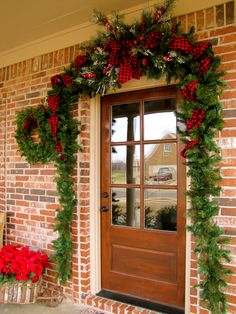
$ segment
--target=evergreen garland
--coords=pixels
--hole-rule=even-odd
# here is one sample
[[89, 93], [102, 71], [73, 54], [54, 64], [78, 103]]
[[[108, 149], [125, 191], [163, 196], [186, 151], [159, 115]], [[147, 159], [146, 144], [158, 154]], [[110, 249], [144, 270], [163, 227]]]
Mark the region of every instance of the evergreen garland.
[[[61, 74], [53, 76], [51, 80], [52, 88], [48, 93], [48, 108], [42, 111], [42, 105], [35, 109], [31, 108], [18, 113], [17, 122], [16, 138], [21, 152], [29, 163], [55, 161], [57, 172], [57, 189], [61, 206], [57, 213], [55, 230], [58, 231], [59, 237], [53, 244], [55, 250], [58, 267], [58, 276], [62, 282], [66, 282], [71, 276], [72, 250], [71, 226], [76, 199], [72, 181], [73, 171], [76, 163], [75, 154], [80, 147], [77, 143], [78, 127], [78, 122], [72, 118], [72, 103], [82, 95], [93, 96], [97, 94], [104, 95], [108, 89], [118, 89], [124, 83], [132, 78], [138, 79], [144, 75], [150, 78], [158, 79], [164, 74], [168, 82], [177, 79], [183, 95], [183, 100], [177, 113], [178, 119], [186, 125], [186, 130], [178, 130], [186, 147], [180, 154], [187, 159], [188, 171], [187, 175], [191, 177], [191, 183], [187, 194], [191, 200], [191, 207], [189, 213], [192, 223], [188, 228], [194, 236], [196, 243], [195, 253], [198, 257], [198, 270], [202, 277], [200, 285], [202, 299], [213, 314], [226, 313], [226, 298], [223, 291], [226, 284], [225, 277], [231, 273], [223, 264], [224, 261], [229, 262], [229, 252], [224, 249], [225, 240], [222, 229], [215, 223], [214, 218], [219, 212], [219, 206], [216, 200], [221, 190], [219, 183], [221, 179], [219, 169], [215, 165], [221, 160], [220, 151], [214, 140], [215, 131], [222, 129], [222, 107], [219, 101], [219, 96], [222, 92], [223, 84], [220, 79], [223, 74], [217, 70], [221, 60], [213, 54], [211, 42], [197, 42], [194, 38], [193, 29], [187, 34], [182, 34], [178, 26], [172, 27], [169, 12], [174, 0], [167, 0], [163, 6], [156, 6], [154, 12], [144, 11], [141, 18], [141, 22], [136, 22], [130, 25], [125, 24], [121, 16], [114, 13], [110, 19], [100, 12], [95, 12], [94, 16], [95, 22], [106, 27], [106, 32], [98, 34], [96, 39], [84, 44], [79, 54], [69, 68], [64, 70]], [[30, 132], [37, 127], [41, 143], [32, 143]], [[32, 115], [35, 115], [36, 125], [30, 120]], [[26, 121], [31, 126], [24, 128]]]

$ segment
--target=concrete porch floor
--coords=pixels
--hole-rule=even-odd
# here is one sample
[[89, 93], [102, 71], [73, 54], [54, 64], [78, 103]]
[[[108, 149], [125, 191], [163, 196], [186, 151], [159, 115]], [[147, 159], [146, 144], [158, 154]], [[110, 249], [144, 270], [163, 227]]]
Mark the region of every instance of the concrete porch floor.
[[68, 301], [64, 301], [57, 307], [49, 307], [44, 304], [40, 302], [34, 303], [36, 304], [22, 305], [17, 304], [15, 305], [9, 304], [3, 305], [5, 304], [0, 304], [0, 313], [3, 314], [101, 314], [106, 312], [101, 312], [96, 310], [92, 308], [86, 307], [82, 305], [77, 305], [72, 303]]

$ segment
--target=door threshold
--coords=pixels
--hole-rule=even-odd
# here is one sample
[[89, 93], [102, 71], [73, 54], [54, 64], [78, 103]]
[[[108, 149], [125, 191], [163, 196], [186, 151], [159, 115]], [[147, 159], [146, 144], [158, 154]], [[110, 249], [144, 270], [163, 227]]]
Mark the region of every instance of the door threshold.
[[95, 294], [98, 296], [128, 304], [140, 307], [154, 311], [160, 312], [164, 314], [184, 314], [184, 309], [161, 304], [146, 300], [118, 293], [102, 289], [99, 293]]

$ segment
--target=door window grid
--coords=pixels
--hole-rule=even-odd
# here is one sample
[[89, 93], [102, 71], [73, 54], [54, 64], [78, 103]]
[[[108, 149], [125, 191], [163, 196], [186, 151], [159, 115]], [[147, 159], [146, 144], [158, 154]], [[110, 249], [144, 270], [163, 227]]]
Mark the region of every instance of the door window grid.
[[[144, 146], [150, 143], [154, 145], [163, 147], [163, 155], [165, 156], [171, 154], [173, 144], [176, 145], [177, 141], [176, 134], [176, 130], [171, 134], [175, 134], [175, 137], [163, 139], [144, 139], [144, 132], [145, 128], [144, 123], [145, 113], [144, 111], [145, 101], [141, 101], [139, 105], [140, 109], [139, 120], [135, 116], [135, 124], [140, 126], [140, 132], [141, 136], [140, 140], [136, 136], [131, 137], [127, 136], [126, 141], [118, 141], [112, 142], [113, 133], [110, 140], [111, 152], [115, 147], [123, 146], [127, 147], [138, 143], [140, 147], [140, 165], [139, 163], [140, 171], [140, 184], [134, 180], [133, 182], [121, 183], [120, 184], [111, 180], [111, 185], [112, 193], [114, 196], [113, 189], [115, 188], [126, 189], [126, 195], [133, 190], [140, 190], [140, 204], [138, 207], [136, 199], [136, 205], [132, 209], [135, 219], [134, 223], [128, 222], [127, 211], [124, 210], [120, 212], [121, 217], [114, 217], [115, 213], [117, 214], [117, 202], [116, 198], [115, 202], [112, 196], [112, 202], [112, 221], [113, 225], [116, 225], [115, 221], [120, 219], [121, 223], [117, 225], [130, 226], [143, 229], [159, 229], [154, 227], [160, 225], [157, 220], [151, 218], [150, 211], [150, 207], [145, 206], [145, 194], [147, 190], [152, 191], [155, 195], [155, 191], [159, 190], [163, 192], [170, 190], [176, 191], [177, 196], [177, 181], [171, 185], [165, 186], [164, 181], [160, 181], [158, 186], [150, 186], [145, 180], [145, 167]], [[157, 174], [157, 178], [161, 178], [161, 171], [163, 180], [168, 181], [173, 180], [173, 176], [177, 180], [177, 168], [169, 167], [163, 167], [159, 169], [160, 174]], [[161, 216], [165, 216], [167, 212], [171, 213], [171, 223], [173, 224], [176, 219], [177, 197], [176, 195], [176, 200], [172, 200], [172, 203], [167, 201], [167, 206], [164, 206], [163, 215]], [[120, 105], [112, 105], [111, 110], [115, 107]], [[112, 115], [112, 126], [114, 123], [114, 118]], [[172, 231], [176, 230], [176, 225], [172, 230]], [[140, 223], [137, 222], [140, 216]], [[169, 230], [164, 228], [160, 230]], [[150, 222], [148, 226], [148, 221]]]

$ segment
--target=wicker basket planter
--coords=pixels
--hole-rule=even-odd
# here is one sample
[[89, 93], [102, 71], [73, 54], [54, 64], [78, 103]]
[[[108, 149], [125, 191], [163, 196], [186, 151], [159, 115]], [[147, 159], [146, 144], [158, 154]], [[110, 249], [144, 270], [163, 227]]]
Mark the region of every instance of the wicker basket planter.
[[41, 289], [41, 279], [35, 283], [30, 282], [24, 283], [15, 283], [13, 284], [7, 283], [1, 286], [0, 287], [0, 304], [27, 304], [34, 303], [37, 301], [37, 297]]

